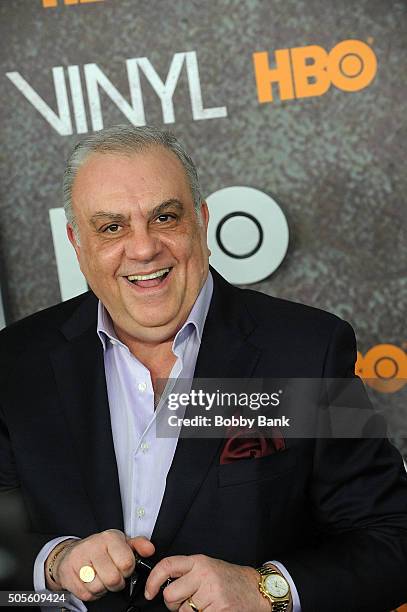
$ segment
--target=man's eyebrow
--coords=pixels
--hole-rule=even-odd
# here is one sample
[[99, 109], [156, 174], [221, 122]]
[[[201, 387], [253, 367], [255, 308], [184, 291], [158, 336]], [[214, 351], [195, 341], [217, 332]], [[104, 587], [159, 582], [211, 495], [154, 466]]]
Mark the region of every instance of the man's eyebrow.
[[[98, 211], [91, 216], [90, 221], [93, 225], [96, 225], [98, 221], [109, 221], [113, 223], [121, 223], [129, 221], [129, 217], [122, 214], [106, 211]], [[150, 219], [156, 216], [161, 214], [171, 207], [177, 209], [180, 213], [184, 212], [185, 208], [182, 202], [176, 198], [171, 198], [156, 206], [150, 211], [148, 215]]]
[[118, 223], [127, 221], [128, 217], [119, 213], [115, 213], [106, 211], [98, 211], [91, 216], [90, 221], [93, 225], [96, 225], [97, 221], [109, 221]]
[[169, 208], [174, 208], [180, 213], [184, 212], [185, 208], [182, 202], [176, 198], [171, 198], [161, 203], [152, 209], [149, 214], [149, 218], [151, 218], [161, 214]]

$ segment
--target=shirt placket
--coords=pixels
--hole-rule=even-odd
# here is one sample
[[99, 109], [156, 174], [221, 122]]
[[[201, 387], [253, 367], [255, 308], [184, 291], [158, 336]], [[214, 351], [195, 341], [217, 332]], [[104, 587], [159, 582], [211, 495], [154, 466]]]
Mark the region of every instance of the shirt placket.
[[148, 535], [150, 530], [151, 516], [149, 510], [148, 480], [147, 475], [151, 474], [151, 456], [153, 441], [149, 433], [155, 418], [154, 405], [154, 392], [150, 372], [138, 362], [135, 368], [134, 399], [133, 403], [135, 427], [136, 431], [135, 444], [132, 455], [132, 492], [131, 497], [132, 503], [131, 534]]
[[142, 407], [143, 420], [142, 431], [133, 454], [132, 496], [134, 509], [131, 522], [131, 534], [150, 536], [154, 527], [151, 498], [151, 479], [160, 476], [157, 472], [157, 463], [160, 459], [160, 451], [162, 447], [168, 445], [170, 441], [163, 439], [157, 439], [155, 433], [155, 424], [165, 402], [165, 398], [174, 388], [175, 382], [182, 372], [182, 354], [187, 342], [183, 342], [177, 351], [177, 359], [173, 367], [162, 396], [156, 410], [154, 410], [154, 391], [150, 373], [145, 367], [141, 381], [138, 375], [136, 382], [136, 420], [138, 415], [137, 404]]

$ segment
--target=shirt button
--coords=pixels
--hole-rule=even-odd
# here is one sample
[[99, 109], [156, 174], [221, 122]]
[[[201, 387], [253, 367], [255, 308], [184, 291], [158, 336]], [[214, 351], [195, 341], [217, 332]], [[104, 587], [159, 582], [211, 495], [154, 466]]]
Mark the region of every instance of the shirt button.
[[145, 509], [143, 507], [139, 507], [137, 510], [137, 516], [140, 520], [141, 519], [145, 516]]
[[138, 384], [138, 390], [142, 392], [144, 392], [146, 390], [147, 386], [145, 382], [142, 382]]
[[150, 446], [148, 442], [143, 442], [140, 447], [142, 452], [145, 453], [148, 451]]
[[112, 339], [110, 339], [110, 343], [113, 345], [117, 345], [118, 343], [116, 340]]

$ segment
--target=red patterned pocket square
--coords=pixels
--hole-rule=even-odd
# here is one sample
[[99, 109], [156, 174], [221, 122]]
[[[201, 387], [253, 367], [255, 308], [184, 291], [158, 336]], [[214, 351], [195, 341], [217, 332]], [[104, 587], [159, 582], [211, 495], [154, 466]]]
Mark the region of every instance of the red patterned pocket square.
[[264, 457], [283, 450], [286, 448], [284, 439], [281, 432], [278, 427], [273, 427], [271, 433], [271, 437], [266, 437], [260, 432], [256, 432], [259, 437], [247, 437], [249, 433], [253, 435], [253, 429], [243, 429], [229, 428], [226, 434], [227, 440], [220, 456], [220, 465], [227, 464], [243, 459], [256, 458]]

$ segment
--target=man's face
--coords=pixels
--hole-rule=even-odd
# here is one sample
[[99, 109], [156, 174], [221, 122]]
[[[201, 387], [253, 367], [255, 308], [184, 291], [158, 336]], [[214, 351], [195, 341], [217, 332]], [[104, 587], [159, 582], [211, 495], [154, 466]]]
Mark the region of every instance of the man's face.
[[198, 221], [194, 208], [191, 190], [181, 163], [173, 153], [162, 147], [153, 147], [130, 156], [93, 153], [79, 170], [73, 185], [72, 199], [74, 212], [79, 232], [79, 245], [75, 239], [72, 229], [68, 224], [68, 235], [76, 251], [81, 269], [90, 287], [109, 311], [119, 337], [124, 341], [133, 339], [144, 342], [161, 342], [172, 338], [185, 321], [208, 274], [208, 250], [206, 240], [208, 212], [205, 202], [201, 206], [202, 224]]

